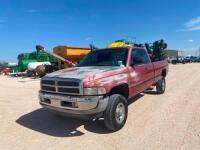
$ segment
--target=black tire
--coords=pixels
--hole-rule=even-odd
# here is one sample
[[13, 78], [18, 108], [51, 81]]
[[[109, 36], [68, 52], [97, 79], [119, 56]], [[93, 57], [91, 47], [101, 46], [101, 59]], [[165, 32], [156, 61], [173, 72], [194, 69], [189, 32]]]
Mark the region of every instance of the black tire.
[[[118, 94], [114, 94], [110, 96], [108, 103], [108, 105], [104, 113], [104, 123], [107, 129], [113, 131], [117, 131], [121, 129], [124, 125], [126, 123], [128, 112], [128, 106], [126, 98], [123, 96]], [[123, 107], [122, 105], [124, 105], [124, 108], [122, 112], [123, 116], [122, 114], [122, 119], [120, 121], [120, 118], [121, 112], [116, 112], [118, 111], [120, 107], [119, 106]], [[118, 113], [118, 117], [116, 114]]]
[[171, 63], [175, 65], [177, 64], [177, 60], [172, 60]]
[[166, 88], [166, 84], [165, 77], [162, 76], [160, 80], [156, 83], [156, 90], [158, 94], [163, 94], [164, 93]]

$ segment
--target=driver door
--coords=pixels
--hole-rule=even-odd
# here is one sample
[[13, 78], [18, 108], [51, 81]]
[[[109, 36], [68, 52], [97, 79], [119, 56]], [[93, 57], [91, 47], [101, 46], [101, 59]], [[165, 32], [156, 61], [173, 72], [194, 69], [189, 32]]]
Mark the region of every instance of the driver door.
[[132, 95], [133, 96], [144, 91], [145, 90], [150, 86], [153, 84], [154, 75], [153, 64], [152, 64], [148, 55], [145, 49], [141, 48], [135, 48], [132, 50], [131, 59], [130, 76], [131, 88], [130, 88]]

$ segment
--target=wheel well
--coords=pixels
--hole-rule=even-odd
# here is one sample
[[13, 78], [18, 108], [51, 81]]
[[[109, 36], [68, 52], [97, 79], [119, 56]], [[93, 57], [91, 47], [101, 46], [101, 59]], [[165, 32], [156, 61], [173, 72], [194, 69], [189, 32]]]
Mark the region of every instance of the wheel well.
[[129, 91], [128, 84], [121, 84], [123, 85], [119, 85], [111, 89], [110, 93], [108, 94], [110, 95], [114, 94], [118, 94], [122, 95], [127, 99], [129, 96]]
[[161, 76], [162, 75], [164, 77], [166, 77], [167, 71], [166, 73], [166, 69], [162, 70]]

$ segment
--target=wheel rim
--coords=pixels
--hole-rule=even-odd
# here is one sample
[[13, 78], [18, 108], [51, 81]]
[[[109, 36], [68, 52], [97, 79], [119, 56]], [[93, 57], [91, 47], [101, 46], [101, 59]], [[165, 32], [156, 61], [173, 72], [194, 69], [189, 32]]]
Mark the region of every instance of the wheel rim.
[[125, 117], [125, 105], [123, 103], [119, 103], [116, 108], [115, 114], [115, 118], [117, 123], [120, 124], [124, 121]]
[[165, 80], [163, 78], [162, 85], [162, 91], [165, 91]]

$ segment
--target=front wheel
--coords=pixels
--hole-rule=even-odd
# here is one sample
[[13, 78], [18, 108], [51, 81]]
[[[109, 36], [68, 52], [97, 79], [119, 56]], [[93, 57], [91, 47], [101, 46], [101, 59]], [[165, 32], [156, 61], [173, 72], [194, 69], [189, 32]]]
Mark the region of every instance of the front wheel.
[[156, 83], [156, 90], [158, 94], [163, 94], [165, 92], [166, 86], [166, 82], [164, 77], [160, 77], [162, 78]]
[[128, 113], [128, 106], [127, 101], [124, 96], [118, 94], [114, 94], [110, 96], [109, 100], [108, 105], [104, 113], [104, 123], [107, 129], [114, 131], [117, 131], [121, 129], [124, 125], [126, 121]]

